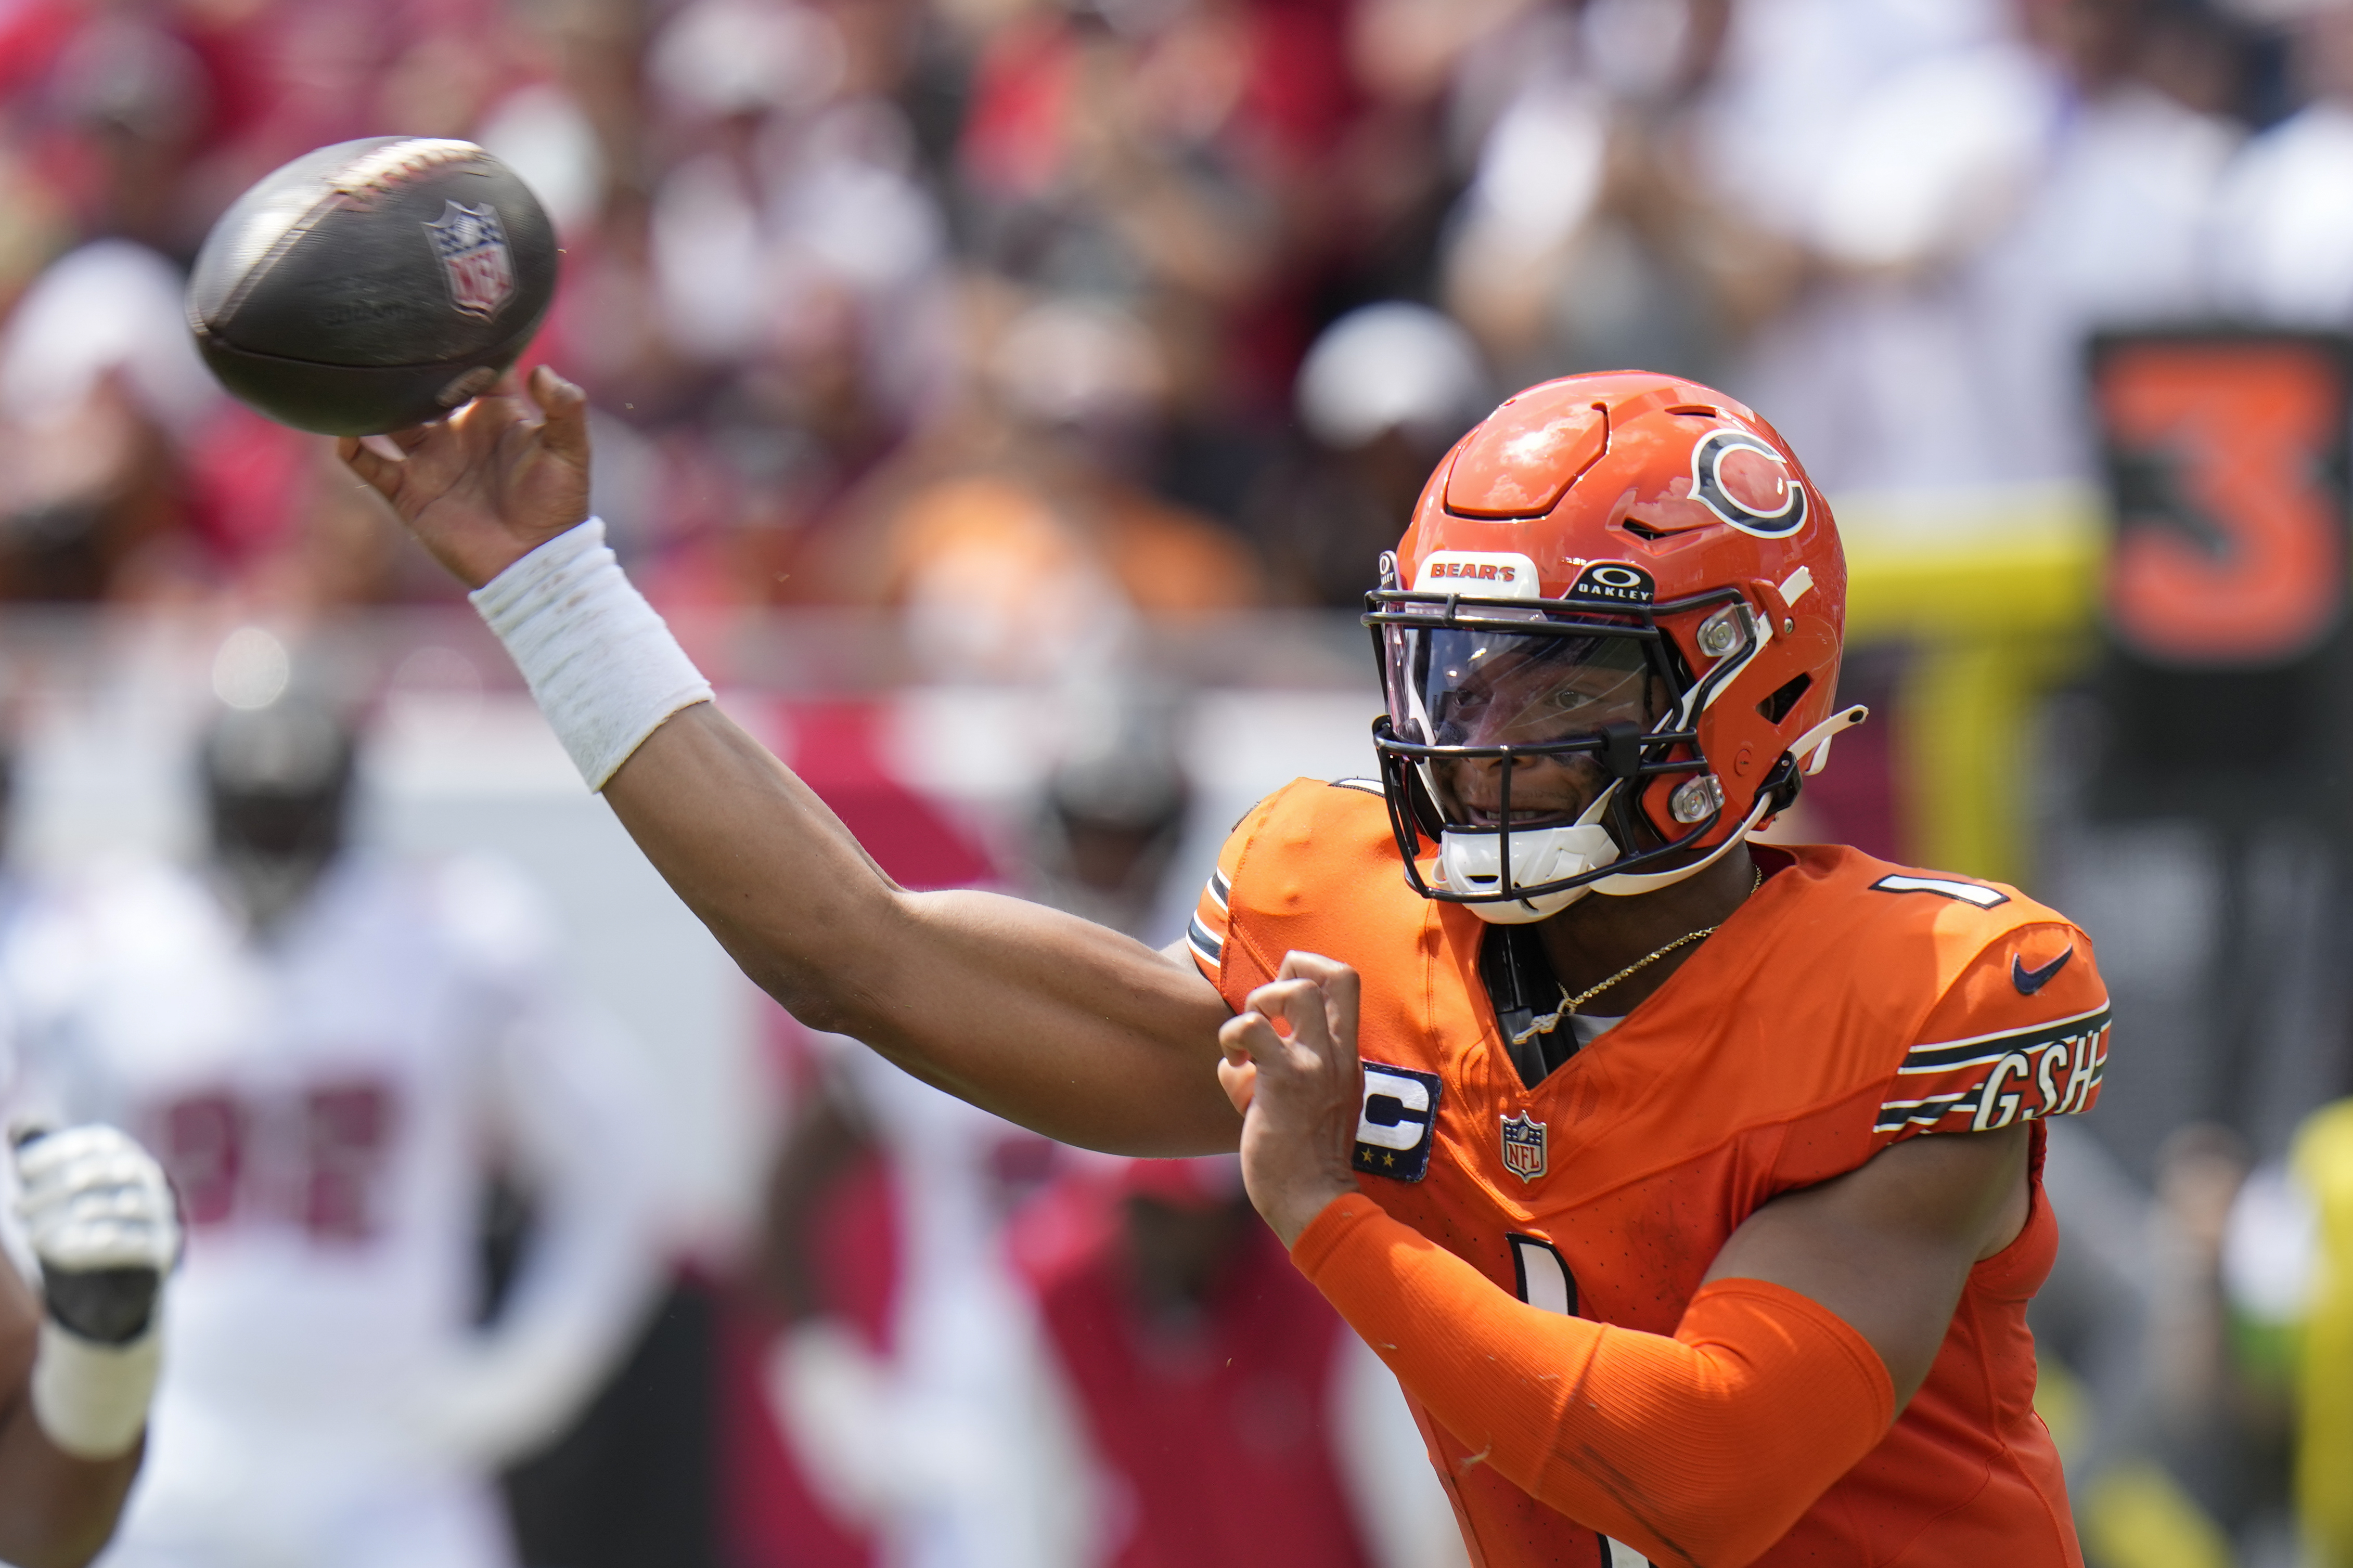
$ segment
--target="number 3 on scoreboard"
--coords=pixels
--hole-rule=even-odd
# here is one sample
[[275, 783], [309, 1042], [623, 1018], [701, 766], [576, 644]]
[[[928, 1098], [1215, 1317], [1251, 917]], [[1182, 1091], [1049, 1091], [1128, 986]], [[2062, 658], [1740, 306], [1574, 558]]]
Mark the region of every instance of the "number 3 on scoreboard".
[[[1558, 1249], [1544, 1237], [1511, 1233], [1505, 1237], [1514, 1263], [1516, 1298], [1529, 1305], [1564, 1315], [1577, 1315], [1577, 1293], [1574, 1279]], [[1602, 1568], [1651, 1568], [1650, 1561], [1638, 1551], [1605, 1534], [1599, 1537]]]
[[2168, 333], [2109, 333], [2094, 343], [2093, 401], [2105, 450], [2117, 535], [2107, 570], [2105, 605], [2109, 627], [2127, 649], [2161, 664], [2191, 668], [2255, 668], [2289, 662], [2311, 651], [2338, 624], [2347, 597], [2347, 342], [2327, 334], [2242, 331]]

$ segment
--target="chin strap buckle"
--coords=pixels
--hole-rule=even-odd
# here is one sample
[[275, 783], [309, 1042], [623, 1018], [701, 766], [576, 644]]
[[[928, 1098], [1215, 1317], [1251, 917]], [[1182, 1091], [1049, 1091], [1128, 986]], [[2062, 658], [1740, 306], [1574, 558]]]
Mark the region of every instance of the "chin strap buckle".
[[1869, 716], [1868, 707], [1855, 703], [1840, 710], [1806, 732], [1789, 748], [1788, 754], [1799, 761], [1806, 777], [1818, 774], [1827, 763], [1832, 740], [1839, 734], [1863, 722]]

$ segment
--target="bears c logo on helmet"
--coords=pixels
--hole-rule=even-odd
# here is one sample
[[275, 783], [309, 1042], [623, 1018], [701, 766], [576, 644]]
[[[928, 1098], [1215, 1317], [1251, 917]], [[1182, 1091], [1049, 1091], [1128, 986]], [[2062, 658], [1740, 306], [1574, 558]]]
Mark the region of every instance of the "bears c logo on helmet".
[[1777, 537], [1793, 533], [1805, 523], [1808, 510], [1805, 488], [1796, 480], [1786, 459], [1765, 441], [1742, 430], [1720, 429], [1707, 435], [1693, 448], [1693, 496], [1725, 521], [1751, 535]]

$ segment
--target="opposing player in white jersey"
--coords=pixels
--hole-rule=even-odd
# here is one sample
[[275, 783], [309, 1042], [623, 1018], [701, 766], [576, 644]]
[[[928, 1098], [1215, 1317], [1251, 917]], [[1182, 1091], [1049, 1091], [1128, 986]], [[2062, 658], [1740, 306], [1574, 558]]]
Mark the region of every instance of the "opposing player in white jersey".
[[[629, 1061], [552, 984], [549, 935], [527, 889], [489, 863], [401, 864], [343, 847], [343, 817], [353, 767], [351, 739], [323, 710], [292, 700], [221, 716], [202, 752], [215, 853], [204, 875], [154, 863], [112, 866], [29, 914], [6, 959], [19, 1008], [17, 1103], [29, 1110], [104, 1117], [146, 1132], [179, 1186], [189, 1232], [145, 1477], [107, 1563], [119, 1568], [496, 1568], [512, 1558], [490, 1476], [495, 1465], [556, 1434], [627, 1342], [656, 1284], [654, 1171]], [[537, 1226], [498, 1316], [480, 1327], [479, 1216], [492, 1164], [517, 1171], [535, 1201]]]
[[[0, 1256], [0, 1559], [23, 1568], [77, 1568], [90, 1562], [111, 1535], [142, 1458], [147, 1415], [162, 1355], [162, 1302], [181, 1243], [175, 1204], [160, 1166], [137, 1142], [115, 1127], [95, 1124], [62, 1128], [28, 1118], [10, 1128], [0, 1183], [8, 1191]], [[14, 928], [26, 900], [19, 879], [0, 874], [0, 942]], [[0, 747], [0, 821], [4, 821], [14, 776], [10, 752]], [[7, 1011], [0, 993], [0, 1039], [5, 1039]]]

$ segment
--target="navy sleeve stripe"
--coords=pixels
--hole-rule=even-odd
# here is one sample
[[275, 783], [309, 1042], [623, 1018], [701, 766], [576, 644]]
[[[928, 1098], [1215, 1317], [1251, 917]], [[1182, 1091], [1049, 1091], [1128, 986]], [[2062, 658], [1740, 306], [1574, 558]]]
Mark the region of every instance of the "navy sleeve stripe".
[[1936, 1074], [1949, 1083], [1954, 1076], [1965, 1074], [1975, 1079], [1944, 1092], [1885, 1100], [1873, 1128], [1878, 1134], [1899, 1133], [1909, 1126], [1935, 1131], [1957, 1116], [1973, 1131], [1988, 1131], [2024, 1120], [2083, 1111], [2096, 1099], [2106, 1061], [2109, 1011], [2105, 1006], [2073, 1020], [1944, 1049], [1945, 1059], [1903, 1068], [1902, 1073]]
[[1957, 1110], [1973, 1113], [1975, 1096], [1982, 1085], [1960, 1091], [1915, 1101], [1891, 1101], [1883, 1106], [1874, 1131], [1883, 1133], [1899, 1131], [1907, 1124], [1933, 1125]]
[[1209, 931], [1197, 915], [1188, 925], [1186, 941], [1194, 952], [1213, 966], [1220, 963], [1223, 941]]
[[2031, 1050], [2053, 1042], [2105, 1028], [2110, 1022], [2111, 1008], [2105, 1003], [2093, 1010], [2042, 1025], [1956, 1041], [1925, 1043], [1912, 1047], [1898, 1075], [1948, 1071], [1982, 1063], [1989, 1064], [2016, 1051]]

